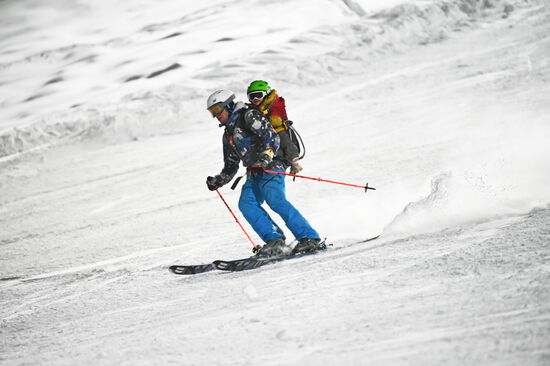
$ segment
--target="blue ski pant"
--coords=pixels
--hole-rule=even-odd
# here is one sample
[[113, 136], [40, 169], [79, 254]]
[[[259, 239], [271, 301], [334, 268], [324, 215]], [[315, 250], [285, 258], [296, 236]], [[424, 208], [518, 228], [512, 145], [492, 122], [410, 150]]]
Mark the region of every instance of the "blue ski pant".
[[272, 210], [282, 217], [285, 224], [297, 240], [305, 238], [319, 238], [319, 234], [313, 229], [309, 223], [295, 207], [287, 200], [285, 190], [285, 176], [274, 174], [265, 173], [260, 177], [253, 177], [249, 176], [242, 189], [239, 201], [239, 208], [245, 218], [255, 231], [265, 242], [279, 238], [285, 238], [284, 233], [261, 206], [265, 201]]

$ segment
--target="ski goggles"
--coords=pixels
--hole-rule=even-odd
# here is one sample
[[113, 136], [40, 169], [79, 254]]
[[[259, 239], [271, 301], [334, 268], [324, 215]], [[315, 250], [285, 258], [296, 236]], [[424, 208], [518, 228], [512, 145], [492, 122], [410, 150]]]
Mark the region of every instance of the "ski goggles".
[[212, 115], [213, 118], [217, 117], [218, 115], [222, 113], [226, 106], [226, 104], [222, 103], [216, 103], [208, 108], [208, 110]]
[[248, 94], [248, 97], [249, 101], [253, 102], [254, 101], [263, 99], [267, 94], [265, 91], [256, 91]]

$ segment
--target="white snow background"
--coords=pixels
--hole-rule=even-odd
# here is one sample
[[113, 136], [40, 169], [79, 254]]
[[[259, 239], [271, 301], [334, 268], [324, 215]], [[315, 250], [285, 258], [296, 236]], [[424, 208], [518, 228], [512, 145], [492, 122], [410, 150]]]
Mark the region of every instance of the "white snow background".
[[[180, 1], [2, 0], [0, 8], [0, 365], [546, 365], [550, 364], [550, 5], [547, 0], [445, 0], [420, 1], [318, 0], [284, 1]], [[250, 256], [252, 247], [216, 194], [206, 190], [205, 178], [222, 170], [221, 131], [205, 109], [205, 99], [214, 89], [229, 88], [243, 101], [247, 85], [254, 79], [267, 79], [286, 99], [288, 113], [306, 143], [303, 175], [377, 187], [375, 192], [308, 180], [287, 180], [288, 197], [332, 246], [324, 253], [238, 273], [213, 272], [179, 277], [167, 271], [170, 264], [192, 264]], [[220, 189], [243, 223], [237, 208], [239, 190]], [[380, 238], [367, 244], [357, 242], [379, 234]]]

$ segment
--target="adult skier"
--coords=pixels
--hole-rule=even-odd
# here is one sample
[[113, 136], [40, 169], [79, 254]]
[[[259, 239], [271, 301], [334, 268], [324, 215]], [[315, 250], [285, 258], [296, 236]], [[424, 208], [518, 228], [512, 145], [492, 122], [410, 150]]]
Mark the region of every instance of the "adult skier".
[[271, 88], [267, 82], [263, 80], [256, 80], [251, 82], [247, 89], [247, 95], [251, 106], [256, 108], [268, 118], [274, 129], [278, 134], [280, 139], [280, 147], [278, 155], [283, 158], [289, 163], [291, 168], [290, 173], [296, 174], [303, 170], [299, 162], [299, 148], [296, 141], [293, 139], [289, 129], [291, 122], [289, 122], [287, 115], [285, 102], [284, 98], [277, 93], [277, 90]]
[[269, 122], [260, 111], [247, 107], [243, 102], [235, 102], [235, 94], [228, 90], [217, 90], [207, 98], [207, 110], [220, 122], [219, 126], [225, 128], [222, 140], [224, 161], [224, 166], [220, 174], [207, 177], [206, 183], [209, 190], [213, 191], [230, 182], [238, 171], [240, 160], [247, 169], [247, 180], [243, 186], [239, 200], [239, 208], [245, 218], [265, 243], [258, 251], [258, 255], [267, 256], [287, 254], [292, 250], [286, 245], [284, 233], [261, 206], [265, 201], [272, 210], [281, 216], [286, 225], [298, 241], [293, 250], [294, 253], [315, 251], [321, 241], [319, 235], [297, 209], [287, 200], [285, 190], [285, 179], [283, 175], [264, 173], [265, 169], [284, 172], [287, 167], [283, 159], [275, 156], [279, 148], [280, 141], [279, 137]]

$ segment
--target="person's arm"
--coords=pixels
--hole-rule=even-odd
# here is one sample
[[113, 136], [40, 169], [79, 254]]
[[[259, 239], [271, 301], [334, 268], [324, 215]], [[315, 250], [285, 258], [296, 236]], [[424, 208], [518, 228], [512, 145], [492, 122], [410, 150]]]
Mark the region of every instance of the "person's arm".
[[227, 141], [225, 133], [223, 136], [223, 146], [224, 166], [221, 172], [215, 176], [211, 176], [207, 177], [206, 183], [208, 187], [211, 191], [215, 190], [230, 182], [238, 171], [240, 159], [236, 153], [231, 147]]
[[223, 178], [225, 184], [231, 181], [238, 171], [240, 159], [235, 150], [231, 147], [227, 141], [225, 134], [224, 133], [223, 143], [224, 166], [220, 174]]

